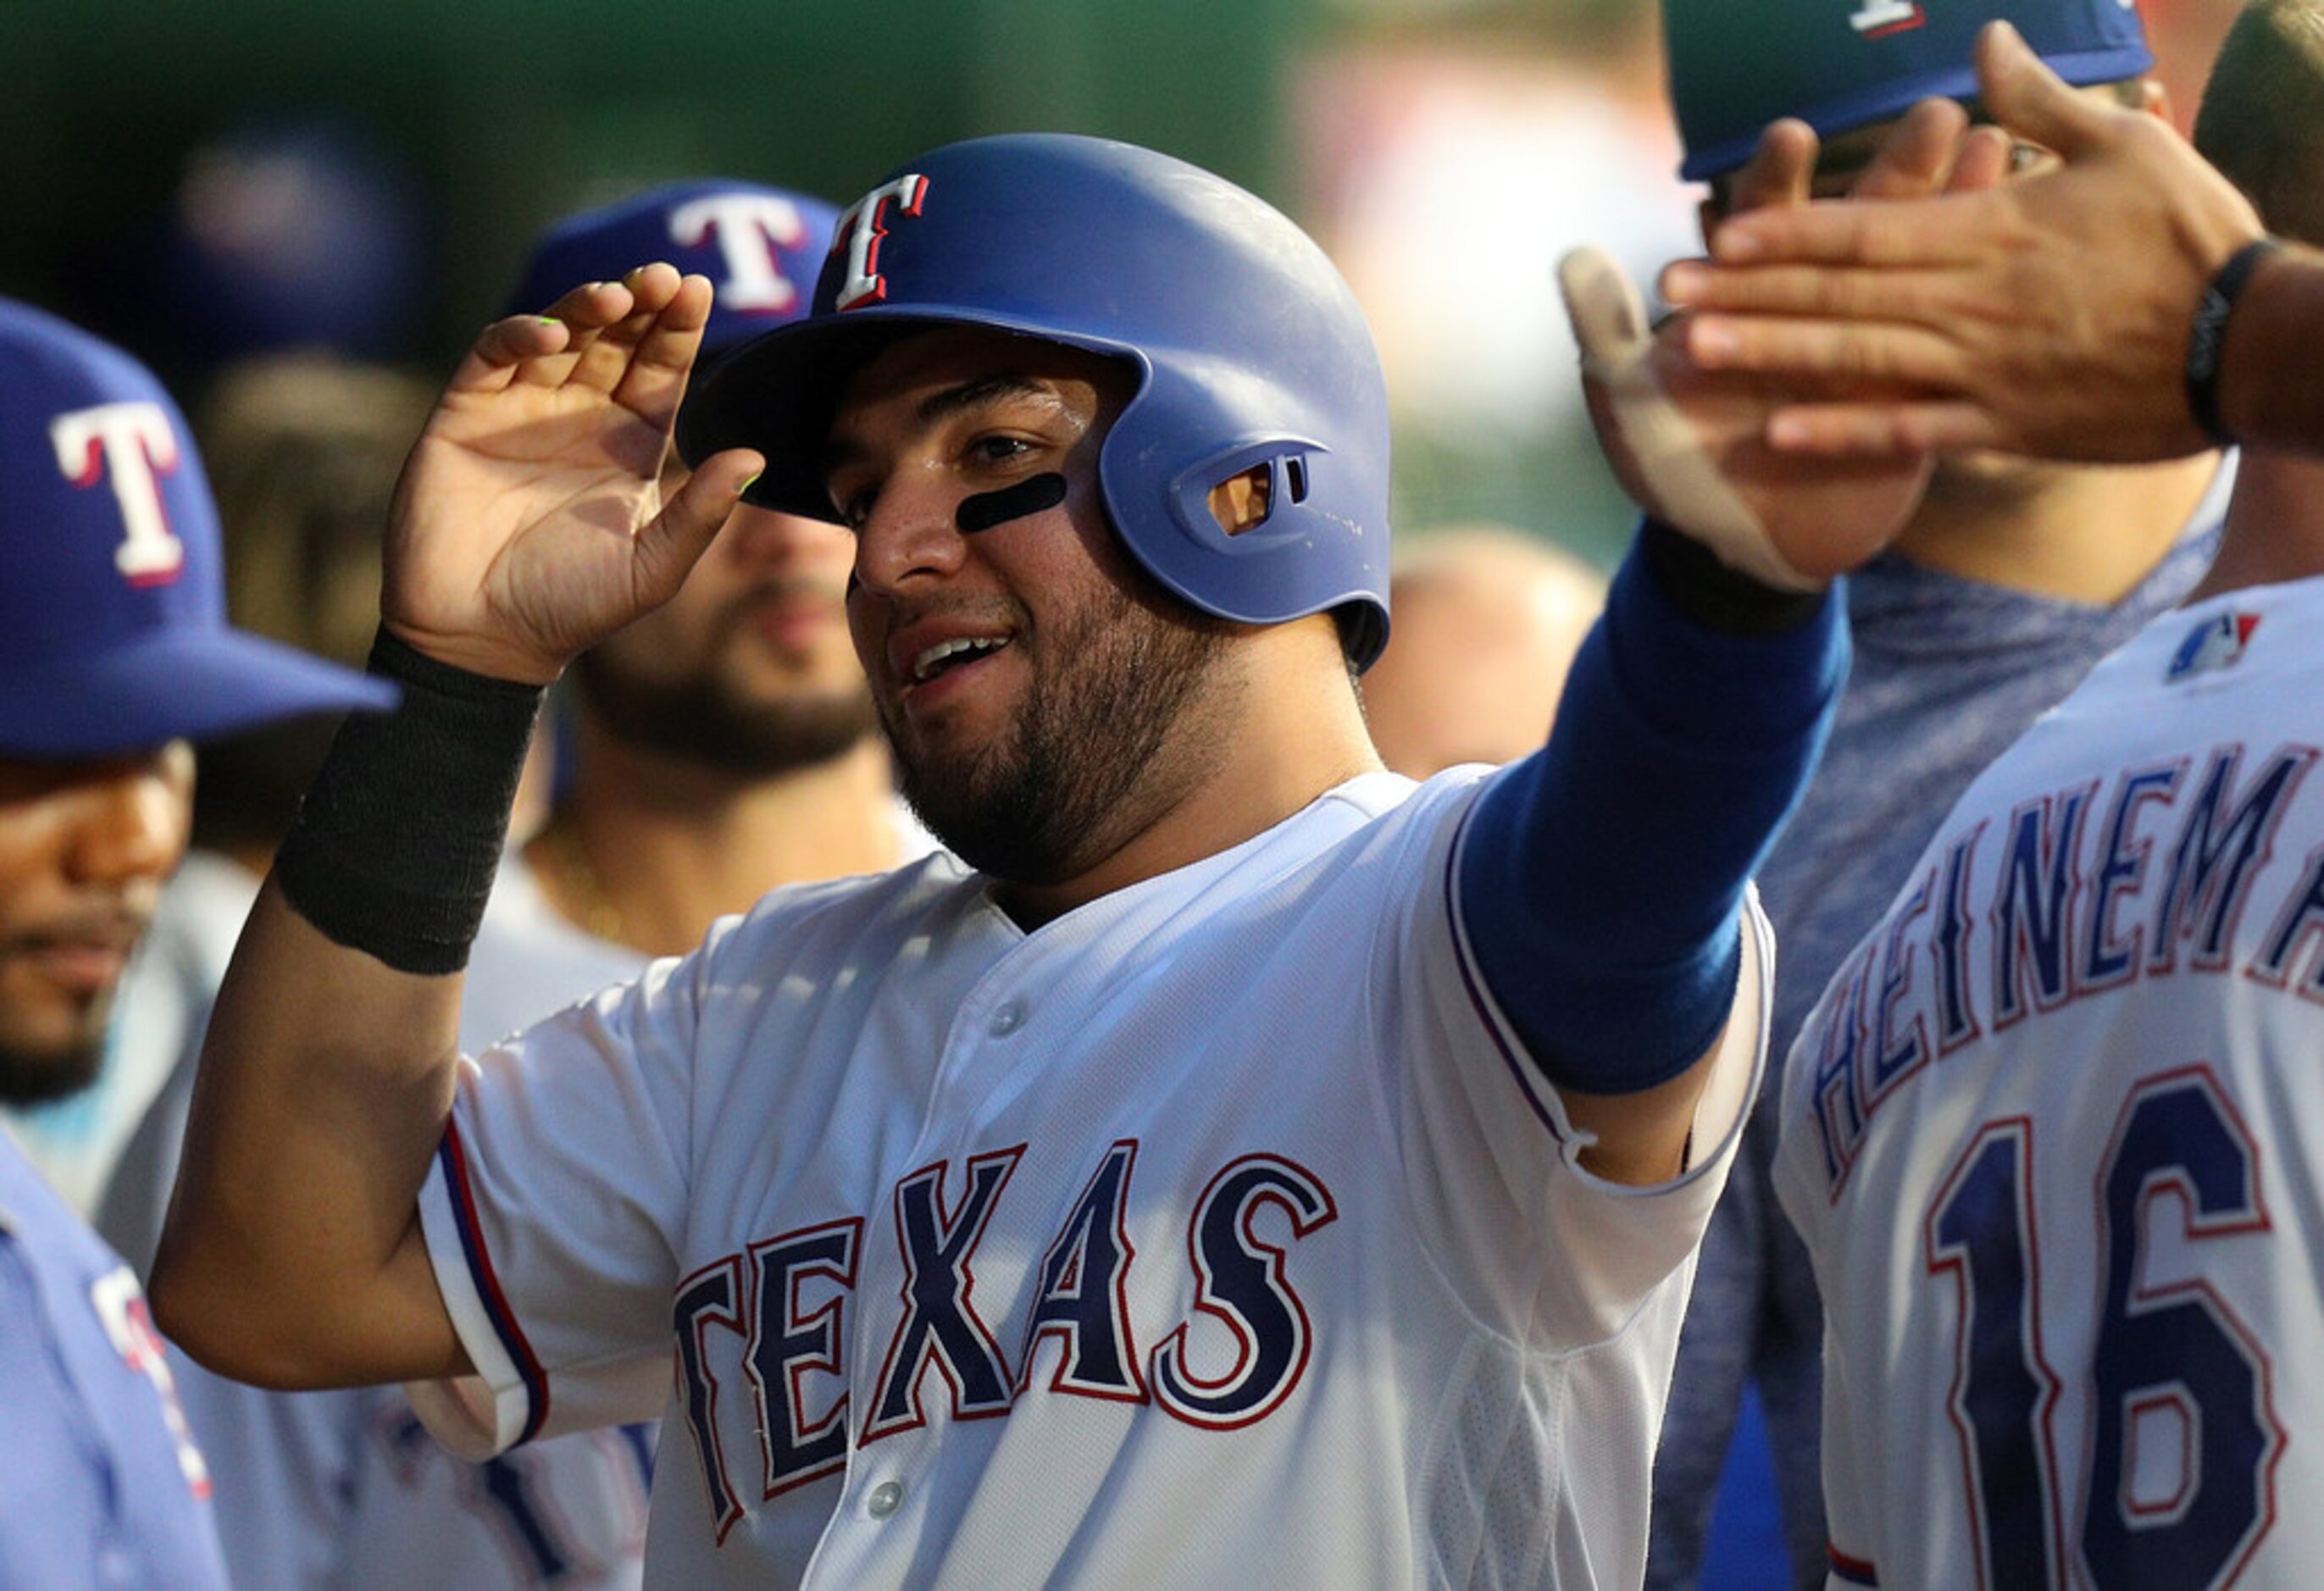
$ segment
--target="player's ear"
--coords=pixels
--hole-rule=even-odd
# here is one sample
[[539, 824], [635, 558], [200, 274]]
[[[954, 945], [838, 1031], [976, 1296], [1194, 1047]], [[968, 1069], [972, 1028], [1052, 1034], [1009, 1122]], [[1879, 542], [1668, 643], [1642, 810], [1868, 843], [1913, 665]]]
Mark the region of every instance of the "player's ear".
[[1264, 521], [1271, 509], [1271, 470], [1267, 464], [1259, 464], [1213, 486], [1207, 500], [1213, 516], [1228, 536], [1240, 535]]
[[2137, 79], [2136, 89], [2138, 99], [2137, 109], [2144, 114], [2156, 117], [2167, 123], [2175, 124], [2171, 100], [2167, 88], [2158, 78], [2148, 77]]

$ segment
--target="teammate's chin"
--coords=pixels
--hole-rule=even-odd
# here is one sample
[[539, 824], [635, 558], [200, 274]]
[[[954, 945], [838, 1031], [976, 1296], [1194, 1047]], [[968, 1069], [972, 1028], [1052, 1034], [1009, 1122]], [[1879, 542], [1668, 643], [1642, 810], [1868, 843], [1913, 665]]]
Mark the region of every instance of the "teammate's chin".
[[0, 1035], [0, 1104], [19, 1107], [35, 1106], [69, 1098], [93, 1085], [102, 1064], [104, 1047], [101, 1035], [77, 1035], [72, 1041], [52, 1047], [37, 1047], [12, 1041], [8, 1035]]
[[1038, 886], [1071, 879], [1110, 854], [1176, 799], [1210, 753], [1211, 742], [1186, 710], [1210, 678], [1225, 638], [1194, 619], [1159, 612], [1118, 592], [1039, 640], [1040, 668], [1000, 729], [973, 747], [929, 751], [881, 703], [903, 795], [924, 825], [962, 860], [993, 878]]
[[761, 779], [825, 762], [853, 749], [874, 730], [877, 721], [868, 685], [795, 689], [778, 698], [752, 700], [713, 673], [667, 681], [644, 678], [586, 652], [576, 663], [577, 685], [589, 708], [621, 741], [740, 776]]

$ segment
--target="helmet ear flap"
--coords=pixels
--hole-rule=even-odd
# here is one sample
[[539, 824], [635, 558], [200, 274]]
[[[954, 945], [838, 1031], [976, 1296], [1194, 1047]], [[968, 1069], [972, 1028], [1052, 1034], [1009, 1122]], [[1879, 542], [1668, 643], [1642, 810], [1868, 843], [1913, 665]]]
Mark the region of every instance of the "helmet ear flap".
[[[1328, 451], [1320, 444], [1290, 437], [1236, 445], [1184, 470], [1172, 482], [1167, 493], [1172, 516], [1179, 529], [1199, 545], [1213, 551], [1231, 553], [1299, 533], [1293, 524], [1297, 516], [1291, 511], [1306, 500], [1310, 479], [1309, 455]], [[1239, 510], [1222, 518], [1221, 499]]]

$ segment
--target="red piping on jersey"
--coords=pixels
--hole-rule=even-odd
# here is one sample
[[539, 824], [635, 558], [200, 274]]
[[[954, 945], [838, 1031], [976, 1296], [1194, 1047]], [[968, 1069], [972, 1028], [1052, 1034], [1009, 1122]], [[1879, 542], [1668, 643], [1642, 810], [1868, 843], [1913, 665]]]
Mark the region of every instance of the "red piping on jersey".
[[465, 1257], [493, 1329], [515, 1366], [527, 1395], [528, 1413], [515, 1443], [529, 1441], [539, 1434], [549, 1409], [549, 1394], [547, 1375], [518, 1323], [492, 1265], [477, 1218], [468, 1179], [465, 1156], [456, 1122], [447, 1119], [439, 1152]]
[[1879, 1585], [1876, 1566], [1870, 1561], [1852, 1557], [1843, 1552], [1836, 1545], [1827, 1542], [1827, 1554], [1830, 1569], [1834, 1576], [1850, 1584], [1877, 1588]]
[[1511, 1073], [1529, 1108], [1552, 1138], [1562, 1145], [1566, 1137], [1534, 1090], [1533, 1082], [1549, 1086], [1547, 1077], [1526, 1058], [1518, 1057], [1503, 1037], [1493, 1007], [1479, 987], [1479, 975], [1471, 967], [1456, 906], [1458, 858], [1476, 805], [1473, 799], [1459, 823], [1447, 855], [1444, 897], [1455, 961], [1464, 989], [1484, 1028]]

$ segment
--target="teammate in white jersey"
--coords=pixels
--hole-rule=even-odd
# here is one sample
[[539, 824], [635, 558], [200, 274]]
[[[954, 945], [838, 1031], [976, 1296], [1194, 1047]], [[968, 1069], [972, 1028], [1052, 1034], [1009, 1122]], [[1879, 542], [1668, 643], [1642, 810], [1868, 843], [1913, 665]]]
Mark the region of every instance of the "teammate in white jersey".
[[[1745, 880], [1811, 763], [1845, 653], [1824, 583], [1885, 535], [1727, 533], [1720, 557], [1650, 525], [1574, 669], [1550, 745], [1503, 771], [1458, 770], [1417, 788], [1378, 768], [1351, 682], [1386, 640], [1387, 395], [1352, 297], [1312, 243], [1250, 195], [1176, 160], [1093, 139], [1023, 135], [948, 146], [904, 168], [844, 215], [808, 318], [721, 360], [677, 419], [693, 474], [664, 505], [651, 489], [706, 304], [706, 284], [655, 265], [484, 333], [429, 426], [401, 492], [375, 660], [415, 701], [377, 736], [344, 732], [254, 912], [215, 1017], [153, 1295], [168, 1329], [220, 1370], [281, 1384], [422, 1379], [435, 1428], [475, 1450], [664, 1412], [647, 1571], [660, 1585], [1418, 1582], [1627, 1585], [1640, 1572], [1647, 1470], [1690, 1262], [1760, 1064], [1766, 953]], [[849, 614], [908, 795], [954, 851], [881, 877], [779, 891], [696, 951], [464, 1064], [455, 1055], [463, 963], [531, 702], [570, 655], [669, 593], [746, 487], [757, 501], [844, 519], [857, 536]]]
[[[1833, 979], [1792, 1056], [1784, 1092], [1779, 1191], [1812, 1254], [1828, 1318], [1824, 1469], [1834, 1585], [2182, 1586], [2312, 1585], [2323, 1543], [2324, 1461], [2305, 1437], [2324, 1415], [2324, 1388], [2306, 1359], [2324, 1333], [2316, 1177], [2324, 1150], [2314, 1071], [2324, 1050], [2324, 788], [2315, 704], [2324, 672], [2324, 465], [2246, 450], [2215, 570], [2185, 608], [2155, 621], [1979, 777], [1945, 822], [1892, 909]], [[2198, 126], [2198, 143], [2281, 230], [2322, 236], [2324, 10], [2315, 0], [2261, 0], [2224, 44]]]

